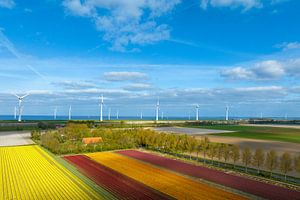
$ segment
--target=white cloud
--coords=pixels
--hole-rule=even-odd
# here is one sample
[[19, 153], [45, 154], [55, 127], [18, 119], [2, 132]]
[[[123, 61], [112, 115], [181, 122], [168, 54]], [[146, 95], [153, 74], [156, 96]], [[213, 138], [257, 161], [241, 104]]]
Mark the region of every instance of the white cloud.
[[160, 41], [170, 39], [170, 28], [165, 24], [157, 24], [156, 19], [172, 11], [176, 5], [180, 3], [180, 0], [135, 0], [127, 1], [113, 0], [109, 1], [105, 0], [87, 0], [83, 2], [79, 0], [66, 0], [62, 3], [68, 13], [76, 16], [89, 17], [95, 24], [98, 31], [104, 32], [103, 39], [109, 42], [112, 44], [111, 50], [120, 51], [126, 51], [133, 45], [141, 45], [152, 44]]
[[254, 76], [253, 72], [251, 70], [244, 68], [240, 67], [236, 67], [234, 68], [226, 69], [221, 72], [221, 76], [225, 77], [229, 79], [252, 79]]
[[12, 0], [0, 0], [0, 7], [7, 8], [11, 9], [12, 8], [15, 6], [15, 2]]
[[267, 60], [260, 62], [256, 63], [252, 66], [250, 68], [236, 67], [228, 69], [223, 69], [225, 70], [221, 71], [221, 76], [227, 79], [238, 80], [276, 80], [281, 78], [286, 74], [286, 70], [284, 64], [278, 61], [274, 60]]
[[261, 79], [277, 79], [283, 77], [285, 74], [285, 70], [283, 65], [279, 62], [275, 60], [268, 60], [256, 64], [252, 69], [253, 73], [255, 74], [256, 78]]
[[152, 89], [152, 86], [150, 84], [138, 83], [133, 83], [135, 84], [131, 84], [124, 87], [125, 90], [132, 91], [143, 91], [147, 90]]
[[245, 9], [243, 10], [248, 10], [252, 8], [259, 8], [263, 6], [261, 0], [201, 0], [201, 6], [204, 10], [205, 9], [209, 6], [214, 7], [225, 7], [236, 8], [240, 7]]
[[287, 51], [293, 49], [300, 49], [300, 43], [298, 42], [286, 42], [279, 44], [275, 45], [275, 47], [284, 50], [282, 51]]
[[104, 73], [104, 76], [105, 80], [110, 81], [144, 81], [149, 79], [149, 78], [145, 73], [137, 72], [106, 72], [108, 73]]

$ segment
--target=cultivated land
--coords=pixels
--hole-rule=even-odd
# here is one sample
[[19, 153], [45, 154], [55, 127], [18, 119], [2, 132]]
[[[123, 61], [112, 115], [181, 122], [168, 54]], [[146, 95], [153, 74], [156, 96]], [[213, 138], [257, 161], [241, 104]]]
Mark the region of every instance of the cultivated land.
[[159, 167], [152, 165], [115, 153], [105, 152], [107, 153], [99, 153], [85, 154], [89, 157], [99, 163], [131, 178], [156, 190], [166, 194], [177, 199], [234, 199], [246, 199], [245, 197], [233, 193], [224, 189], [220, 189], [209, 185], [202, 182], [196, 181], [192, 179]]
[[299, 129], [291, 128], [286, 128], [266, 126], [255, 126], [235, 125], [213, 125], [209, 126], [191, 126], [194, 128], [199, 128], [221, 130], [231, 131], [233, 132], [222, 133], [218, 133], [217, 136], [232, 137], [245, 138], [263, 140], [268, 140], [286, 142], [300, 143], [300, 131]]
[[43, 151], [40, 147], [34, 145], [32, 146], [6, 147], [0, 147], [0, 170], [1, 168], [0, 184], [1, 188], [0, 193], [0, 199], [6, 200], [15, 199], [28, 199], [32, 200], [34, 199], [38, 200], [43, 199], [101, 199], [103, 198], [74, 175], [54, 160], [50, 155]]

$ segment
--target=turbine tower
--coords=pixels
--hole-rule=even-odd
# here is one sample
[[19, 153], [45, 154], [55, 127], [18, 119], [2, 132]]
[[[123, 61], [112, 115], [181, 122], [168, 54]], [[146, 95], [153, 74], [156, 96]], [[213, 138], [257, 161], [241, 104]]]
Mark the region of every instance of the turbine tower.
[[112, 119], [111, 118], [111, 108], [109, 108], [108, 113], [108, 120]]
[[102, 123], [103, 119], [103, 108], [104, 100], [103, 95], [102, 93], [100, 100], [101, 98], [100, 107], [100, 120]]
[[156, 106], [156, 121], [160, 120], [159, 119], [159, 113], [160, 105], [159, 98], [158, 98]]
[[54, 112], [54, 120], [58, 119], [57, 118], [57, 107], [55, 107]]
[[229, 119], [229, 106], [226, 106], [226, 115], [225, 120], [228, 121]]
[[141, 111], [140, 116], [141, 121], [143, 118], [143, 111]]
[[200, 120], [199, 119], [199, 105], [197, 103], [196, 108], [196, 121]]
[[72, 116], [72, 106], [70, 104], [69, 111], [69, 115], [68, 119], [71, 120]]
[[15, 105], [14, 110], [14, 118], [16, 121], [17, 117], [17, 107]]
[[116, 117], [117, 121], [119, 118], [119, 110], [117, 110]]
[[18, 105], [19, 113], [17, 114], [19, 114], [18, 118], [18, 122], [21, 122], [22, 118], [22, 103], [23, 99], [29, 95], [30, 94], [27, 94], [23, 96], [19, 96], [16, 94], [13, 95], [16, 96], [18, 99], [19, 104]]

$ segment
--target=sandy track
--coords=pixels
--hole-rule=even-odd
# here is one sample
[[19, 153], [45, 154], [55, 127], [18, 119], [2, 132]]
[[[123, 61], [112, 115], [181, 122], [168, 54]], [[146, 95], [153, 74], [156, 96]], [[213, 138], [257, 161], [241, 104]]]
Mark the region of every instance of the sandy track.
[[219, 133], [227, 133], [232, 132], [234, 131], [218, 130], [210, 129], [194, 128], [176, 127], [156, 127], [152, 129], [156, 130], [154, 131], [165, 132], [181, 134], [196, 135], [216, 134]]
[[30, 132], [26, 131], [12, 131], [10, 132], [0, 132], [0, 146], [12, 146], [23, 145], [34, 144], [34, 142], [30, 139], [31, 135]]

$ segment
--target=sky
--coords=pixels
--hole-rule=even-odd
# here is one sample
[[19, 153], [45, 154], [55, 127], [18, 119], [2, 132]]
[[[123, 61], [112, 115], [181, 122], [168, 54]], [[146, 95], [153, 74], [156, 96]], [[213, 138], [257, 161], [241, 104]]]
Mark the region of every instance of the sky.
[[157, 99], [160, 99], [160, 110], [166, 116], [195, 116], [195, 106], [199, 105], [200, 116], [225, 116], [225, 106], [230, 106], [230, 115], [237, 117], [258, 117], [262, 113], [264, 117], [300, 117], [300, 1], [293, 0], [112, 0], [39, 0], [0, 0], [0, 115], [12, 115], [18, 100], [12, 94], [31, 94], [24, 101], [24, 115], [51, 115], [57, 106], [58, 115], [67, 115], [70, 104], [74, 115], [88, 115], [93, 116], [99, 114], [99, 96], [104, 95], [104, 113], [111, 109], [113, 115], [119, 110], [121, 116], [139, 116], [141, 111], [146, 116], [154, 116]]

